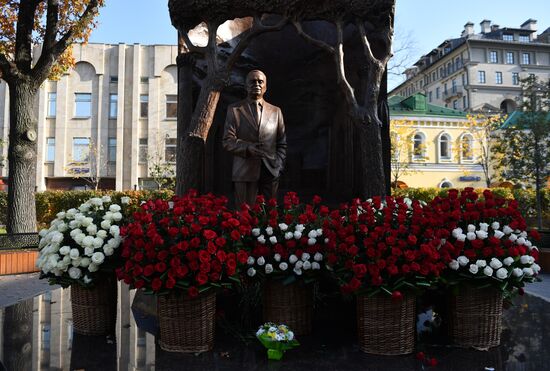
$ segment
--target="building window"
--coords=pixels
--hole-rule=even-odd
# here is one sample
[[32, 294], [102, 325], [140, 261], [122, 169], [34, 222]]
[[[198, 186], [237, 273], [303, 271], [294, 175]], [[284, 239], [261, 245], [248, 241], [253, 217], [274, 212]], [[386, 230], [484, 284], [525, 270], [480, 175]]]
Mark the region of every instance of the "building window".
[[168, 162], [176, 162], [176, 151], [177, 139], [175, 138], [166, 138], [165, 143], [165, 161]]
[[46, 138], [46, 151], [45, 162], [54, 162], [55, 158], [55, 138], [53, 137], [50, 137]]
[[498, 55], [497, 51], [490, 51], [489, 60], [490, 63], [498, 63]]
[[451, 144], [451, 140], [449, 135], [447, 134], [442, 134], [439, 138], [439, 154], [440, 160], [450, 160], [451, 158], [451, 150], [450, 148]]
[[89, 160], [90, 140], [89, 138], [75, 137], [73, 140], [73, 161], [78, 162], [86, 162]]
[[436, 80], [436, 72], [432, 72], [432, 81], [435, 82]]
[[512, 73], [512, 81], [513, 85], [519, 85], [519, 73]]
[[462, 101], [463, 105], [463, 110], [466, 110], [467, 108], [467, 97], [465, 96], [462, 97], [463, 103]]
[[514, 53], [512, 52], [506, 52], [506, 63], [509, 64], [514, 64]]
[[471, 135], [463, 135], [461, 141], [461, 159], [464, 161], [472, 161], [473, 159], [473, 143], [474, 145], [473, 139]]
[[486, 81], [485, 71], [478, 71], [478, 82], [483, 84], [487, 82]]
[[173, 119], [177, 118], [177, 95], [166, 95], [166, 118], [169, 119]]
[[436, 99], [440, 99], [440, 87], [436, 87]]
[[87, 118], [91, 116], [91, 93], [75, 93], [75, 117], [82, 118]]
[[116, 94], [110, 94], [109, 105], [109, 118], [112, 119], [116, 119], [117, 117], [118, 97], [118, 95]]
[[450, 61], [447, 65], [447, 73], [449, 76], [452, 72], [452, 64]]
[[118, 76], [110, 76], [110, 83], [118, 83]]
[[140, 138], [139, 141], [139, 150], [138, 159], [140, 163], [146, 163], [148, 159], [148, 139], [146, 138]]
[[117, 142], [116, 138], [110, 137], [112, 138], [108, 138], [108, 161], [111, 162], [116, 162], [116, 147], [117, 149], [116, 140]]
[[530, 41], [530, 37], [527, 35], [519, 35], [519, 42], [528, 42]]
[[451, 83], [452, 85], [452, 92], [455, 93], [457, 92], [457, 84], [456, 79], [453, 79]]
[[141, 76], [143, 77], [140, 77], [140, 83], [148, 83], [149, 81], [149, 77], [145, 76]]
[[496, 72], [495, 79], [496, 84], [502, 84], [503, 82], [502, 72]]
[[412, 155], [413, 160], [420, 160], [425, 158], [426, 145], [425, 142], [425, 137], [423, 133], [416, 133], [413, 138], [413, 157]]
[[444, 86], [444, 94], [447, 94], [448, 90], [447, 87], [447, 83], [445, 83]]
[[530, 54], [528, 53], [522, 53], [522, 64], [530, 64]]
[[429, 91], [428, 94], [428, 98], [429, 102], [432, 102], [432, 91]]
[[140, 117], [143, 118], [148, 118], [148, 95], [140, 95]]
[[453, 109], [456, 109], [454, 110], [458, 109], [458, 100], [454, 100], [453, 103]]
[[502, 37], [503, 40], [506, 41], [514, 41], [514, 39], [513, 34], [503, 34]]
[[50, 117], [56, 117], [56, 92], [51, 92], [49, 93], [48, 94], [48, 107], [47, 116]]

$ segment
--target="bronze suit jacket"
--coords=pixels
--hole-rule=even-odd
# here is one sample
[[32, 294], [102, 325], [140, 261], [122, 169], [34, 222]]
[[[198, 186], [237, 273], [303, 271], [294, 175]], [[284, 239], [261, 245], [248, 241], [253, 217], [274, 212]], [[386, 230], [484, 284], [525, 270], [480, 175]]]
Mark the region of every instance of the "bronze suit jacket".
[[[264, 101], [262, 111], [261, 120], [259, 124], [252, 114], [249, 106], [250, 101], [245, 99], [228, 107], [224, 130], [223, 143], [223, 148], [234, 155], [233, 159], [232, 180], [239, 182], [253, 182], [259, 180], [262, 161], [274, 177], [278, 177], [283, 169], [286, 156], [286, 139], [285, 128], [282, 113], [279, 108]], [[261, 142], [268, 158], [253, 157], [248, 150], [248, 147]]]

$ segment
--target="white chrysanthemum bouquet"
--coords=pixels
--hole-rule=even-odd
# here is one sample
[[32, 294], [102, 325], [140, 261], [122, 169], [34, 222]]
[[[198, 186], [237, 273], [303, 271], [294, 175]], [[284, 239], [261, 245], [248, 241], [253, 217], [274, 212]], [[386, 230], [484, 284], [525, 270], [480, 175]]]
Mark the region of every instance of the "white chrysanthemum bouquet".
[[[90, 286], [101, 272], [113, 271], [119, 255], [118, 250], [121, 243], [120, 226], [124, 218], [122, 207], [112, 202], [110, 196], [92, 198], [75, 209], [74, 208], [58, 213], [56, 218], [51, 223], [49, 229], [40, 230], [39, 256], [36, 263], [37, 267], [41, 269], [41, 278], [48, 278], [51, 284], [59, 284], [63, 287], [67, 287], [76, 282], [84, 286]], [[123, 197], [121, 201], [123, 205], [129, 202], [128, 197]]]
[[286, 325], [282, 324], [279, 325], [269, 322], [261, 326], [256, 333], [256, 336], [263, 345], [267, 349], [268, 359], [276, 360], [280, 360], [284, 354], [284, 352], [300, 345], [298, 341], [295, 339], [294, 334]]

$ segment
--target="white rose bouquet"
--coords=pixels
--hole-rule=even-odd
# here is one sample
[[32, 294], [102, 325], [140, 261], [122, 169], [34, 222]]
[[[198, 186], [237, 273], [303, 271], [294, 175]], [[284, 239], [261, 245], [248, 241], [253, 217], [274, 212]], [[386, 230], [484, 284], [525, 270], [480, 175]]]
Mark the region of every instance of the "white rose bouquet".
[[36, 264], [41, 270], [41, 278], [48, 278], [51, 284], [59, 284], [63, 287], [67, 287], [76, 282], [84, 286], [90, 286], [101, 272], [113, 271], [120, 256], [119, 251], [119, 245], [121, 244], [120, 227], [124, 219], [122, 206], [112, 203], [110, 195], [91, 199], [80, 205], [78, 209], [73, 208], [59, 213], [51, 223], [49, 229], [40, 230], [39, 254]]
[[278, 325], [268, 322], [261, 326], [256, 333], [258, 339], [267, 350], [268, 359], [275, 360], [281, 360], [285, 352], [300, 345], [298, 341], [295, 339], [294, 334], [286, 325], [282, 324]]

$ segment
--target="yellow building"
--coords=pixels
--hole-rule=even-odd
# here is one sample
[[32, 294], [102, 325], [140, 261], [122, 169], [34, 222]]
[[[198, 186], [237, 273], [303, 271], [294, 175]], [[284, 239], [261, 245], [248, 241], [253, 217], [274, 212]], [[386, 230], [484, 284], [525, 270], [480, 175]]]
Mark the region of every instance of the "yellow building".
[[392, 96], [388, 100], [390, 110], [392, 143], [392, 183], [400, 187], [438, 187], [443, 188], [486, 187], [486, 176], [482, 166], [483, 160], [482, 151], [486, 138], [480, 136], [473, 128], [465, 112], [433, 105], [426, 102], [426, 96], [420, 92], [407, 98], [399, 96]]

